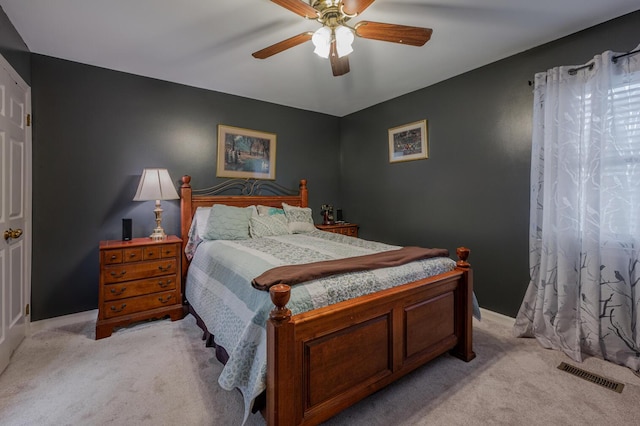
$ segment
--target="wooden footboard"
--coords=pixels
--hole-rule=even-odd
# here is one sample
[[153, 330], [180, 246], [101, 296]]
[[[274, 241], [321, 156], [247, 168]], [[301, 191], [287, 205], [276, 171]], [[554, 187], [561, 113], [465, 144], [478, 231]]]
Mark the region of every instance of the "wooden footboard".
[[285, 285], [275, 285], [270, 291], [272, 300], [275, 305], [267, 325], [267, 421], [269, 425], [317, 424], [331, 417], [344, 409], [447, 351], [468, 362], [475, 357], [472, 347], [472, 271], [466, 261], [469, 249], [459, 248], [458, 253], [460, 258], [454, 271], [293, 316], [286, 307], [291, 289]]

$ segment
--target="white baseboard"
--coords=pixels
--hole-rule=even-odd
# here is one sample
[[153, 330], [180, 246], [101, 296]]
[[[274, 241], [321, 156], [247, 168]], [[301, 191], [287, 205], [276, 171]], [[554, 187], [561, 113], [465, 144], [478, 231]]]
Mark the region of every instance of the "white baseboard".
[[480, 308], [482, 318], [486, 318], [497, 322], [501, 324], [509, 327], [513, 326], [515, 322], [515, 318], [510, 317], [499, 313], [482, 308]]
[[42, 320], [31, 322], [29, 326], [29, 333], [33, 333], [44, 330], [49, 330], [81, 322], [94, 321], [97, 319], [98, 309], [87, 311], [61, 316]]

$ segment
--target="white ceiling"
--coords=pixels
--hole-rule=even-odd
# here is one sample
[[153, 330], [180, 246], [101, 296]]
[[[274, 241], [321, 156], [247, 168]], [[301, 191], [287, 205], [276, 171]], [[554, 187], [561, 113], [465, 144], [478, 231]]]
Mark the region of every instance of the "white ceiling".
[[332, 77], [330, 62], [315, 55], [310, 41], [263, 60], [253, 59], [251, 53], [287, 38], [320, 27], [318, 22], [305, 19], [267, 0], [0, 0], [0, 4], [32, 52], [83, 63], [328, 114], [342, 116], [421, 88], [591, 26], [639, 9], [639, 0], [378, 0], [349, 24], [364, 20], [433, 28], [433, 37], [424, 47], [415, 47], [359, 38], [354, 41], [354, 51], [349, 57], [351, 72], [341, 77]]

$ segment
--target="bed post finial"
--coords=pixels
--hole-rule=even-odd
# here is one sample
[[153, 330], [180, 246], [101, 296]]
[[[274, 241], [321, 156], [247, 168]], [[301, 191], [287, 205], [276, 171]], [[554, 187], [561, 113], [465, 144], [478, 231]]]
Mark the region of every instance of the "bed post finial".
[[182, 181], [183, 183], [181, 187], [190, 187], [190, 184], [191, 176], [187, 175], [185, 175], [182, 177]]
[[469, 249], [465, 247], [458, 247], [456, 251], [457, 255], [459, 259], [456, 263], [457, 268], [469, 269], [470, 267], [470, 263], [466, 261], [470, 253], [470, 249]]
[[276, 284], [269, 289], [270, 296], [273, 304], [275, 305], [274, 309], [270, 313], [270, 318], [276, 327], [289, 320], [291, 316], [291, 311], [286, 306], [290, 298], [290, 286], [283, 284]]

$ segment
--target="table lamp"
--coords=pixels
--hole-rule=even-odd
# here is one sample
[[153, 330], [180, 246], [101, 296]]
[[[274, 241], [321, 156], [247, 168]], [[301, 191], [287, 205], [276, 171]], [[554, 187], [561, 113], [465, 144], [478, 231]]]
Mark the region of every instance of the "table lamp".
[[153, 240], [157, 241], [166, 239], [167, 237], [161, 226], [161, 218], [162, 210], [160, 201], [164, 200], [179, 199], [179, 197], [167, 169], [161, 169], [156, 168], [152, 169], [144, 169], [135, 195], [133, 201], [143, 201], [156, 200], [154, 212], [155, 214], [156, 227], [150, 237]]

